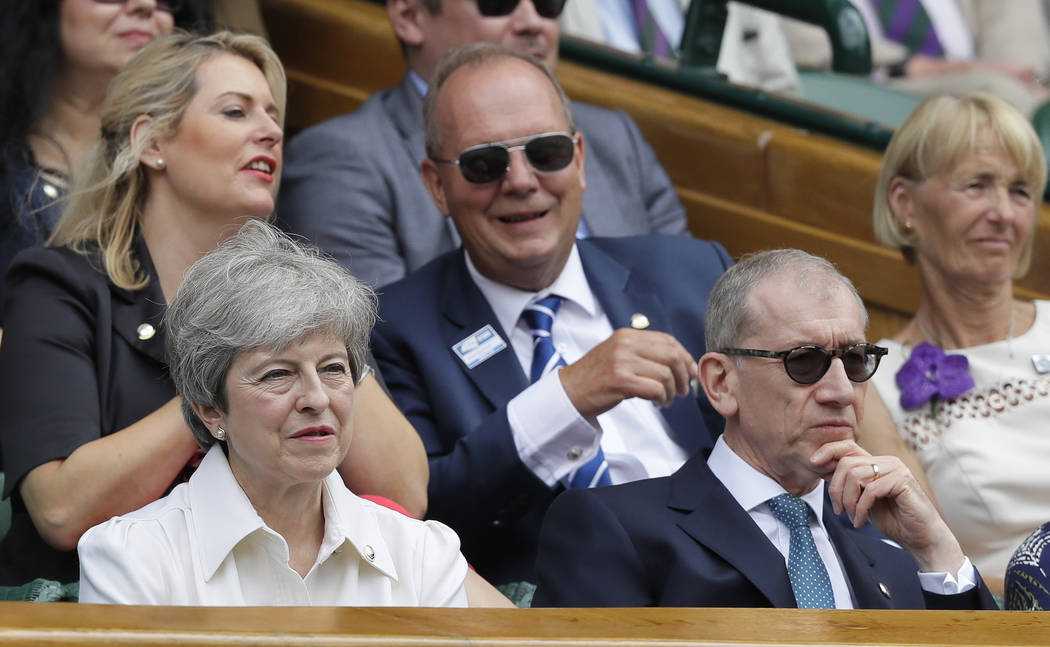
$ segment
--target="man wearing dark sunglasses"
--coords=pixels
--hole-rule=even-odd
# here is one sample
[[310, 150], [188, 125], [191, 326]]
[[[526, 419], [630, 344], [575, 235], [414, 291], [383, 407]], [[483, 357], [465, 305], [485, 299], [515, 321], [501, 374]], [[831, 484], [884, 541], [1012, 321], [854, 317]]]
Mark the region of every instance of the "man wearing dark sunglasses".
[[532, 579], [539, 523], [549, 502], [564, 487], [587, 487], [671, 473], [694, 451], [711, 445], [722, 421], [706, 402], [690, 396], [689, 379], [695, 375], [695, 359], [703, 353], [704, 303], [715, 280], [731, 262], [721, 245], [682, 236], [657, 236], [575, 239], [585, 193], [592, 189], [582, 170], [590, 163], [590, 140], [577, 131], [563, 93], [548, 69], [531, 58], [486, 42], [452, 50], [436, 73], [425, 107], [428, 158], [423, 165], [424, 181], [441, 211], [454, 221], [464, 245], [383, 290], [372, 347], [393, 398], [423, 438], [430, 460], [429, 515], [457, 529], [465, 556], [482, 575], [496, 584]]
[[[937, 510], [906, 466], [896, 456], [872, 456], [857, 444], [855, 434], [861, 420], [866, 386], [885, 350], [863, 341], [868, 315], [852, 283], [825, 260], [798, 250], [776, 250], [747, 257], [725, 273], [713, 289], [708, 305], [707, 352], [700, 360], [699, 379], [711, 403], [726, 419], [725, 429], [712, 450], [700, 452], [672, 476], [596, 490], [567, 492], [552, 505], [544, 523], [539, 546], [537, 606], [720, 606], [834, 608], [995, 609], [991, 595]], [[844, 511], [858, 528], [869, 519], [897, 547], [841, 523], [836, 515]]]
[[[439, 58], [451, 47], [477, 42], [494, 42], [531, 56], [553, 69], [557, 61], [559, 31], [557, 17], [567, 0], [387, 0], [387, 9], [393, 30], [401, 42], [409, 69], [399, 86], [379, 91], [355, 112], [332, 119], [295, 136], [286, 150], [286, 163], [277, 212], [282, 226], [308, 238], [368, 283], [381, 286], [407, 275], [441, 254], [458, 247], [462, 239], [451, 222], [441, 216], [419, 179], [419, 167], [425, 156], [422, 128], [422, 99]], [[587, 174], [589, 190], [584, 198], [581, 234], [599, 236], [637, 235], [651, 233], [688, 234], [684, 211], [669, 179], [632, 119], [624, 113], [575, 102], [572, 106], [579, 131], [589, 140]]]

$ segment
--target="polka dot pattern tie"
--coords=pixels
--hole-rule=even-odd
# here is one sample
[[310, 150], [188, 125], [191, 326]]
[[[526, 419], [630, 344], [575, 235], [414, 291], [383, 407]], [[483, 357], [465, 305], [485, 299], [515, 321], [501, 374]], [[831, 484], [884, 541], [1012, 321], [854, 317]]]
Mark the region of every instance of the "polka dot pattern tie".
[[[548, 373], [567, 364], [554, 346], [551, 334], [554, 318], [563, 300], [560, 296], [550, 295], [527, 306], [522, 314], [522, 318], [529, 328], [533, 338], [533, 356], [529, 380], [534, 383]], [[597, 454], [593, 459], [570, 474], [568, 479], [570, 487], [590, 487], [611, 485], [611, 480], [604, 454], [599, 445]]]
[[770, 499], [768, 503], [775, 517], [790, 529], [790, 539], [788, 565], [789, 578], [796, 600], [798, 608], [835, 608], [835, 601], [828, 573], [815, 545], [809, 524], [809, 508], [801, 498], [786, 493]]

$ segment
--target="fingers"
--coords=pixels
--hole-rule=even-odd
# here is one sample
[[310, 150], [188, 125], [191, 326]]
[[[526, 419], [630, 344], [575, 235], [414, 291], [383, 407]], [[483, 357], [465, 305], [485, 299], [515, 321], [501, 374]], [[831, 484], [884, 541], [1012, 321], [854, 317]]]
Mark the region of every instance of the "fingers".
[[689, 393], [689, 380], [696, 375], [696, 366], [692, 357], [674, 337], [661, 332], [620, 329], [577, 361], [561, 370], [561, 379], [567, 395], [583, 416], [592, 416], [604, 412], [626, 398], [639, 397], [652, 401], [659, 406], [670, 406], [675, 398]]

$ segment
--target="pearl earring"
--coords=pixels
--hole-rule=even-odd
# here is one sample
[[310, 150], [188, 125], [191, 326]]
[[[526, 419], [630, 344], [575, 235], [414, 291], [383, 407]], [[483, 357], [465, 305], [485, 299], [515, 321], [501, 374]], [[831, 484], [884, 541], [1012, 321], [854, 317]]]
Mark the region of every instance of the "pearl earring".
[[227, 433], [222, 427], [218, 427], [214, 435], [218, 441], [225, 441], [227, 437]]
[[156, 164], [158, 168], [159, 169], [163, 169], [165, 165], [165, 162], [163, 158], [157, 158], [156, 160]]

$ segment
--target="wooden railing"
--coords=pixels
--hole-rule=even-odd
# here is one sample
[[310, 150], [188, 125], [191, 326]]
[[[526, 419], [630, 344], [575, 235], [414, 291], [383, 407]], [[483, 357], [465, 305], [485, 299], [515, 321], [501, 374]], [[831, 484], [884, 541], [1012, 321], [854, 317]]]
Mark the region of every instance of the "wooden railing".
[[[873, 191], [881, 159], [879, 152], [667, 89], [562, 61], [556, 71], [568, 94], [578, 100], [625, 110], [634, 117], [672, 178], [688, 214], [690, 228], [696, 236], [721, 241], [734, 256], [771, 247], [797, 247], [828, 257], [853, 279], [872, 313], [869, 337], [875, 339], [895, 333], [919, 304], [917, 276], [896, 251], [884, 248], [875, 241], [871, 221]], [[404, 70], [403, 58], [383, 7], [363, 0], [261, 0], [272, 43], [288, 69], [291, 89], [288, 124], [293, 131], [355, 108], [375, 90], [396, 84]], [[1038, 221], [1033, 271], [1018, 285], [1017, 293], [1024, 298], [1050, 297], [1050, 208], [1044, 205]]]
[[176, 645], [193, 647], [363, 645], [387, 647], [500, 646], [696, 646], [901, 645], [928, 647], [971, 645], [1046, 646], [1050, 632], [1050, 614], [1011, 612], [870, 611], [823, 611], [788, 609], [556, 609], [528, 610], [361, 608], [247, 608], [139, 607], [7, 602], [0, 604], [0, 644], [24, 647], [103, 645], [121, 647]]

